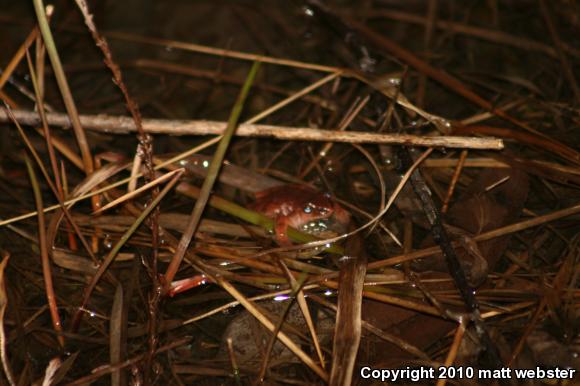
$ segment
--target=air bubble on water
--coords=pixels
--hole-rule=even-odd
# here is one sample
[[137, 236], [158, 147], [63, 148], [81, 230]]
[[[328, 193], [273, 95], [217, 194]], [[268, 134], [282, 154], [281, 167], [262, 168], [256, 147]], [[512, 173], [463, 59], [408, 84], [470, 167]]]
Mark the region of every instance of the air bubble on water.
[[399, 78], [389, 78], [388, 82], [392, 85], [395, 86], [400, 86], [401, 82], [401, 79]]
[[325, 297], [326, 296], [331, 296], [335, 293], [332, 290], [328, 289], [324, 292]]
[[165, 46], [165, 51], [170, 52], [174, 51], [173, 50], [173, 47], [169, 46]]
[[208, 160], [204, 160], [202, 164], [204, 168], [208, 168], [209, 166], [209, 162]]
[[110, 250], [113, 246], [113, 242], [110, 235], [108, 234], [106, 234], [103, 240], [103, 245], [105, 248]]
[[289, 299], [289, 296], [287, 295], [278, 295], [273, 298], [273, 300], [277, 302], [284, 301]]
[[305, 6], [302, 9], [304, 14], [307, 16], [312, 17], [314, 16], [314, 12], [312, 8]]

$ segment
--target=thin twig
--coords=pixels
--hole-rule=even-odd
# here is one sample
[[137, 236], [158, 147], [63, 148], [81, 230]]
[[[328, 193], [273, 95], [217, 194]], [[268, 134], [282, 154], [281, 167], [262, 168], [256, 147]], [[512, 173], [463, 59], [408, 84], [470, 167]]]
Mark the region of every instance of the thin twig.
[[[380, 134], [369, 132], [343, 132], [332, 130], [323, 130], [306, 128], [251, 124], [240, 124], [234, 135], [242, 137], [261, 137], [288, 140], [355, 143], [398, 144], [412, 146], [480, 149], [499, 150], [505, 148], [501, 139], [452, 136], [423, 136], [396, 134]], [[144, 130], [149, 133], [176, 135], [218, 135], [223, 134], [227, 123], [212, 121], [143, 119]], [[113, 134], [125, 134], [135, 131], [135, 127], [131, 119], [125, 117], [97, 115], [85, 115], [80, 117], [82, 124], [86, 129]], [[36, 113], [20, 110], [14, 110], [14, 116], [23, 124], [34, 125], [38, 124], [38, 117]], [[49, 125], [67, 127], [71, 124], [65, 114], [48, 113], [47, 117]], [[0, 112], [0, 122], [8, 119]]]

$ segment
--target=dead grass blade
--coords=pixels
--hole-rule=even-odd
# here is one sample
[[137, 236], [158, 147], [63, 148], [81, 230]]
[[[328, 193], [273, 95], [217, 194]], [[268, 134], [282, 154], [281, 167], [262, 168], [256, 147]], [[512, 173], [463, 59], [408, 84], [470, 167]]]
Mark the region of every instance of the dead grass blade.
[[2, 89], [26, 53], [29, 48], [35, 40], [39, 33], [38, 28], [33, 28], [33, 29], [25, 40], [7, 65], [2, 69], [2, 73], [0, 75], [0, 91]]
[[62, 326], [56, 300], [52, 278], [49, 256], [48, 241], [46, 229], [46, 224], [43, 211], [42, 213], [43, 204], [41, 191], [31, 161], [26, 155], [25, 160], [34, 194], [38, 215], [38, 238], [40, 249], [43, 275], [47, 300], [49, 306], [53, 327], [58, 338], [60, 345], [64, 348], [64, 337], [62, 334]]
[[233, 344], [233, 341], [231, 337], [229, 337], [226, 342], [227, 343], [228, 353], [232, 369], [233, 376], [236, 383], [236, 385], [242, 385], [240, 377], [240, 369], [239, 369], [235, 355]]
[[329, 384], [334, 386], [342, 385], [347, 386], [351, 384], [362, 331], [361, 323], [363, 291], [366, 272], [367, 258], [364, 249], [364, 241], [360, 234], [349, 239], [345, 248], [347, 255], [340, 259], [340, 274], [339, 278], [340, 286], [338, 293], [338, 301], [331, 370]]
[[[124, 293], [122, 285], [118, 284], [115, 292], [110, 320], [110, 342], [109, 346], [110, 354], [110, 361], [112, 365], [123, 362], [123, 339], [122, 334], [124, 322], [123, 319], [124, 297]], [[111, 385], [115, 386], [119, 386], [123, 384], [122, 380], [123, 376], [122, 370], [120, 369], [111, 373]]]
[[[454, 362], [456, 357], [462, 340], [466, 329], [466, 324], [467, 322], [465, 318], [461, 318], [458, 326], [455, 333], [453, 342], [450, 348], [444, 363], [445, 366], [448, 367], [452, 366]], [[436, 386], [444, 386], [448, 380], [446, 378], [442, 378], [437, 381]]]
[[54, 384], [55, 382], [55, 377], [57, 372], [60, 368], [61, 366], [61, 362], [60, 358], [56, 357], [51, 360], [50, 361], [47, 367], [46, 366], [44, 377], [41, 385], [44, 386], [50, 386]]
[[117, 39], [154, 45], [176, 49], [201, 53], [223, 57], [233, 58], [247, 61], [273, 64], [324, 72], [338, 72], [344, 70], [338, 67], [321, 65], [314, 63], [307, 63], [294, 60], [276, 58], [265, 55], [259, 55], [219, 48], [212, 47], [191, 43], [159, 38], [146, 37], [134, 34], [122, 32], [111, 32], [106, 32], [105, 36]]
[[453, 194], [456, 185], [460, 175], [463, 169], [464, 164], [468, 154], [468, 150], [463, 150], [461, 153], [455, 170], [450, 184], [444, 201], [441, 209], [441, 213], [444, 214], [446, 213], [449, 205], [449, 202]]
[[54, 180], [54, 184], [57, 190], [59, 198], [61, 201], [65, 199], [57, 161], [54, 149], [51, 133], [46, 119], [44, 103], [43, 97], [38, 82], [30, 56], [27, 51], [26, 57], [29, 69], [29, 72], [35, 94], [36, 100], [38, 107], [38, 112], [42, 122], [42, 132], [45, 139], [50, 161], [50, 164], [53, 172]]
[[118, 198], [104, 206], [93, 212], [93, 214], [101, 213], [128, 200], [132, 199], [137, 196], [141, 193], [150, 189], [160, 184], [173, 177], [176, 173], [183, 174], [184, 169], [177, 169], [163, 175], [133, 191], [130, 192]]
[[303, 289], [304, 283], [306, 276], [304, 275], [298, 280], [294, 279], [294, 278], [288, 269], [284, 266], [286, 272], [286, 276], [290, 281], [292, 289], [296, 294], [296, 300], [302, 312], [307, 325], [319, 360], [321, 364], [322, 368], [325, 368], [325, 361], [321, 346], [317, 335], [316, 330], [313, 319], [306, 301], [306, 296]]
[[10, 255], [6, 252], [3, 252], [2, 260], [0, 263], [0, 357], [6, 378], [11, 386], [16, 385], [6, 349], [6, 337], [4, 327], [4, 317], [8, 301], [5, 284], [5, 269], [9, 260]]
[[76, 361], [80, 351], [78, 351], [67, 357], [64, 361], [58, 363], [58, 368], [55, 372], [51, 378], [52, 382], [48, 385], [50, 386], [59, 384], [64, 378], [68, 372], [72, 369]]
[[43, 37], [47, 52], [53, 68], [54, 74], [62, 96], [71, 123], [81, 152], [85, 173], [90, 174], [94, 170], [92, 158], [89, 145], [83, 128], [80, 122], [79, 115], [62, 66], [50, 28], [46, 12], [44, 8], [42, 0], [33, 0], [34, 7], [38, 20], [40, 30]]

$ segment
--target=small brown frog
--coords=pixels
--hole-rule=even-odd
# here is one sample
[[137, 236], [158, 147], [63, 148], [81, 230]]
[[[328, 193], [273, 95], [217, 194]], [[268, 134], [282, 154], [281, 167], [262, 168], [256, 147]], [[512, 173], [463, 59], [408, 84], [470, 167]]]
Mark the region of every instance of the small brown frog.
[[261, 213], [275, 221], [275, 237], [280, 245], [291, 245], [286, 231], [289, 226], [307, 233], [319, 234], [325, 231], [333, 231], [339, 233], [345, 232], [350, 221], [350, 214], [336, 202], [334, 198], [328, 193], [322, 193], [306, 185], [292, 184], [275, 187], [256, 193], [256, 201], [251, 205], [251, 209]]

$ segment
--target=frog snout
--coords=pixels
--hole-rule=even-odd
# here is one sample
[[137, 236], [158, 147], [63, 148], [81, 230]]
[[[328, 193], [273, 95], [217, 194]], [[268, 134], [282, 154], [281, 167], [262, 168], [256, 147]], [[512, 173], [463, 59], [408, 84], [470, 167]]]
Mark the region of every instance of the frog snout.
[[332, 216], [327, 219], [327, 225], [328, 229], [338, 234], [342, 234], [347, 233], [350, 223], [351, 219], [350, 214], [345, 210], [339, 207], [339, 210], [335, 210]]

